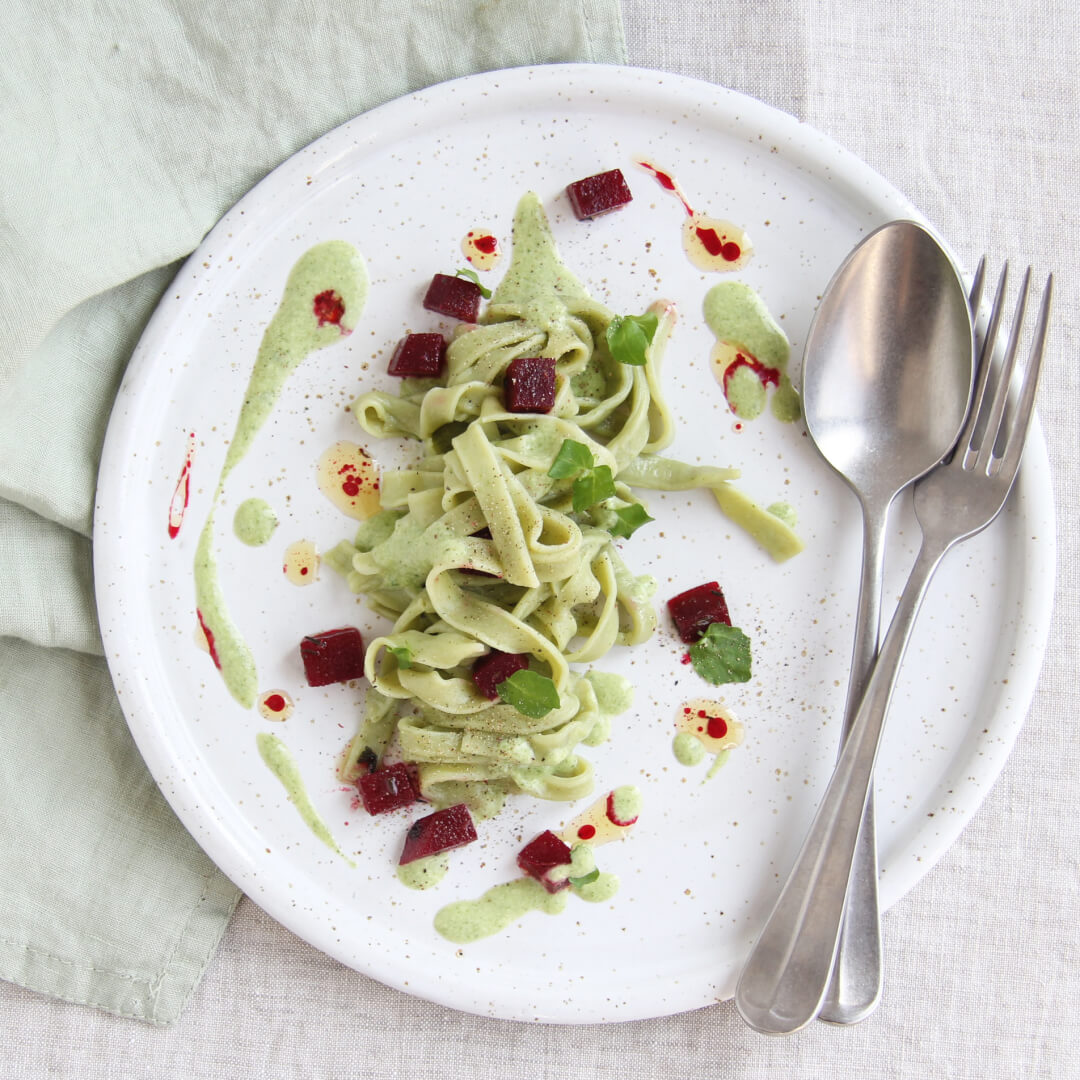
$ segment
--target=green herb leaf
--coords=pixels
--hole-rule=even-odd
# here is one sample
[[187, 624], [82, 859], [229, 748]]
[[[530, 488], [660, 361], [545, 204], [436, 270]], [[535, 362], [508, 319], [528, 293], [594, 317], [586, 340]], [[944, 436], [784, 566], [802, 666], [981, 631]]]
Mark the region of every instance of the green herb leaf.
[[580, 512], [616, 494], [612, 472], [609, 466], [601, 465], [588, 470], [572, 482], [572, 504], [574, 512]]
[[609, 528], [610, 533], [615, 537], [628, 538], [640, 527], [654, 520], [648, 515], [641, 503], [635, 503], [614, 510], [617, 520]]
[[740, 629], [716, 622], [709, 625], [704, 636], [689, 649], [690, 657], [694, 668], [703, 679], [715, 685], [749, 681], [751, 674], [751, 641]]
[[525, 669], [516, 672], [508, 678], [497, 684], [496, 689], [501, 700], [515, 708], [519, 712], [532, 719], [541, 719], [553, 710], [559, 708], [560, 700], [554, 682], [549, 678], [531, 670]]
[[467, 278], [472, 281], [479, 287], [481, 294], [484, 299], [490, 299], [492, 295], [492, 291], [483, 285], [476, 271], [468, 268], [463, 268], [455, 271], [455, 276]]
[[651, 312], [641, 316], [615, 316], [607, 328], [605, 335], [612, 357], [618, 362], [634, 366], [644, 366], [647, 360], [647, 350], [652, 341], [658, 326], [658, 317]]
[[563, 479], [574, 475], [583, 469], [591, 468], [595, 462], [591, 451], [588, 446], [571, 439], [564, 440], [548, 471], [548, 476], [557, 479]]
[[391, 653], [395, 658], [400, 669], [411, 669], [411, 651], [405, 646], [388, 646], [387, 651]]
[[595, 867], [591, 872], [580, 877], [571, 877], [567, 879], [573, 887], [579, 887], [583, 885], [588, 884], [596, 880], [599, 876], [600, 870]]

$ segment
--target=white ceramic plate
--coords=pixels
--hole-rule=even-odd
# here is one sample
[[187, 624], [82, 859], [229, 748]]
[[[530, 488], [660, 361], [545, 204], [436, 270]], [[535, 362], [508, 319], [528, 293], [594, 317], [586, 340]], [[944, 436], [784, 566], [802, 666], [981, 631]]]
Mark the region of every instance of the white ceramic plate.
[[[757, 102], [704, 83], [642, 70], [565, 65], [485, 74], [442, 85], [379, 108], [333, 131], [279, 167], [227, 214], [178, 274], [137, 347], [113, 413], [101, 469], [95, 532], [97, 592], [108, 658], [133, 733], [163, 793], [211, 857], [258, 904], [314, 946], [390, 985], [455, 1007], [508, 1018], [568, 1022], [614, 1021], [679, 1012], [725, 998], [803, 837], [835, 757], [856, 603], [860, 533], [855, 499], [817, 457], [802, 427], [763, 416], [738, 432], [708, 365], [712, 337], [700, 318], [703, 294], [718, 278], [693, 269], [680, 247], [681, 205], [633, 162], [643, 156], [675, 175], [697, 209], [744, 225], [757, 248], [739, 277], [757, 289], [791, 336], [794, 373], [816, 301], [846, 252], [881, 222], [918, 213], [878, 175], [820, 134]], [[390, 385], [386, 358], [402, 333], [447, 327], [419, 303], [431, 274], [463, 266], [459, 243], [470, 228], [489, 227], [508, 246], [513, 207], [527, 188], [543, 197], [565, 262], [615, 311], [639, 311], [660, 295], [677, 301], [683, 316], [668, 351], [664, 379], [680, 428], [671, 456], [741, 466], [743, 487], [764, 503], [785, 499], [797, 509], [807, 551], [779, 567], [721, 517], [705, 492], [649, 498], [658, 522], [624, 546], [631, 566], [660, 580], [658, 600], [714, 577], [723, 583], [734, 618], [755, 640], [754, 679], [721, 695], [746, 723], [747, 741], [710, 783], [670, 752], [675, 708], [710, 689], [687, 668], [668, 624], [632, 657], [617, 649], [599, 666], [626, 673], [637, 683], [636, 705], [592, 756], [600, 790], [631, 781], [644, 789], [645, 809], [633, 835], [600, 850], [602, 868], [619, 873], [623, 888], [609, 905], [572, 902], [562, 916], [530, 915], [501, 935], [460, 949], [438, 937], [431, 924], [438, 907], [512, 878], [520, 844], [579, 809], [520, 797], [453, 858], [452, 874], [435, 890], [414, 893], [397, 882], [393, 870], [409, 814], [369, 819], [334, 778], [336, 759], [356, 727], [360, 687], [307, 688], [296, 649], [301, 635], [352, 622], [369, 635], [381, 624], [325, 567], [312, 587], [295, 588], [280, 573], [284, 546], [303, 537], [325, 550], [354, 529], [316, 490], [314, 465], [322, 449], [341, 438], [366, 443], [384, 464], [402, 460], [399, 447], [369, 442], [344, 408], [361, 388]], [[902, 674], [877, 771], [883, 904], [892, 905], [935, 863], [976, 809], [1005, 761], [1033, 692], [1046, 636], [1054, 566], [1054, 526], [1045, 445], [1036, 429], [1011, 506], [992, 528], [951, 555], [933, 585]], [[237, 706], [195, 638], [192, 557], [260, 340], [296, 258], [315, 243], [337, 237], [359, 246], [372, 276], [367, 310], [352, 337], [307, 358], [292, 375], [272, 419], [229, 481], [219, 519], [218, 550], [228, 601], [259, 662], [260, 688], [289, 690], [297, 708], [284, 725]], [[294, 753], [316, 806], [358, 866], [352, 870], [309, 831], [254, 748], [257, 731], [279, 733]], [[588, 224], [575, 221], [563, 191], [569, 181], [620, 166], [636, 197], [627, 209]], [[268, 547], [247, 549], [231, 534], [231, 511], [252, 494], [269, 500], [282, 522]], [[886, 597], [897, 596], [919, 532], [908, 507], [900, 507], [892, 530]], [[191, 431], [197, 438], [187, 521], [175, 541], [166, 536], [167, 513]]]

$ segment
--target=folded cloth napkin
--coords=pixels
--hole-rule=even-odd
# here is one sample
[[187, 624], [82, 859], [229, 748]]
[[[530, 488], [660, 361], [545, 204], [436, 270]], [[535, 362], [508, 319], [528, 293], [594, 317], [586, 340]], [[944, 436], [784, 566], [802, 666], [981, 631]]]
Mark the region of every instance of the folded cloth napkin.
[[622, 62], [624, 49], [618, 0], [218, 0], [121, 0], [86, 6], [48, 0], [13, 0], [5, 7], [5, 58], [0, 77], [0, 576], [0, 977], [52, 995], [162, 1024], [175, 1019], [213, 953], [239, 895], [180, 826], [150, 778], [127, 731], [109, 679], [95, 618], [90, 545], [97, 463], [112, 401], [135, 341], [177, 266], [228, 207], [280, 161], [331, 127], [390, 98], [456, 76], [494, 68], [561, 61]]

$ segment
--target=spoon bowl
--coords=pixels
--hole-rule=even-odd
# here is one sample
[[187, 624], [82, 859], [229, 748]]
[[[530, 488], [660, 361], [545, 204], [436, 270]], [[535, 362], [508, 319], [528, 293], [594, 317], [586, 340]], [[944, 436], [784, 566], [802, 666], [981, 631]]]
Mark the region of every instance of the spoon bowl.
[[960, 433], [970, 393], [974, 360], [971, 320], [964, 288], [949, 257], [930, 233], [915, 222], [897, 220], [875, 231], [852, 252], [831, 281], [810, 329], [805, 348], [802, 393], [807, 427], [820, 452], [860, 495], [868, 491], [894, 495], [942, 460]]

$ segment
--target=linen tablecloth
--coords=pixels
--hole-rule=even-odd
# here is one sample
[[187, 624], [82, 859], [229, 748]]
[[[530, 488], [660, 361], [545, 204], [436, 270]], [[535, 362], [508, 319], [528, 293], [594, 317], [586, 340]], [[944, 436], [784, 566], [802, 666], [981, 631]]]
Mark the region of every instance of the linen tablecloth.
[[1048, 437], [1058, 511], [1059, 567], [1055, 614], [1040, 686], [1011, 759], [980, 812], [938, 866], [885, 918], [886, 990], [880, 1009], [856, 1029], [815, 1026], [789, 1039], [769, 1040], [748, 1031], [729, 1004], [669, 1018], [603, 1027], [542, 1027], [476, 1018], [405, 996], [346, 969], [312, 949], [243, 900], [193, 996], [175, 1024], [163, 1028], [65, 1003], [0, 982], [0, 1076], [309, 1077], [313, 1076], [620, 1077], [1067, 1077], [1080, 1075], [1080, 952], [1076, 927], [1080, 922], [1080, 753], [1072, 730], [1080, 698], [1070, 647], [1080, 611], [1076, 496], [1080, 454], [1073, 409], [1077, 386], [1080, 135], [1080, 90], [1074, 64], [1080, 48], [1080, 19], [1071, 0], [1000, 5], [984, 0], [917, 2], [904, 6], [852, 5], [844, 0], [775, 0], [723, 6], [703, 0], [623, 0], [628, 62], [706, 79], [746, 92], [812, 123], [870, 163], [915, 201], [970, 267], [983, 251], [1058, 273], [1057, 309], [1038, 408]]

